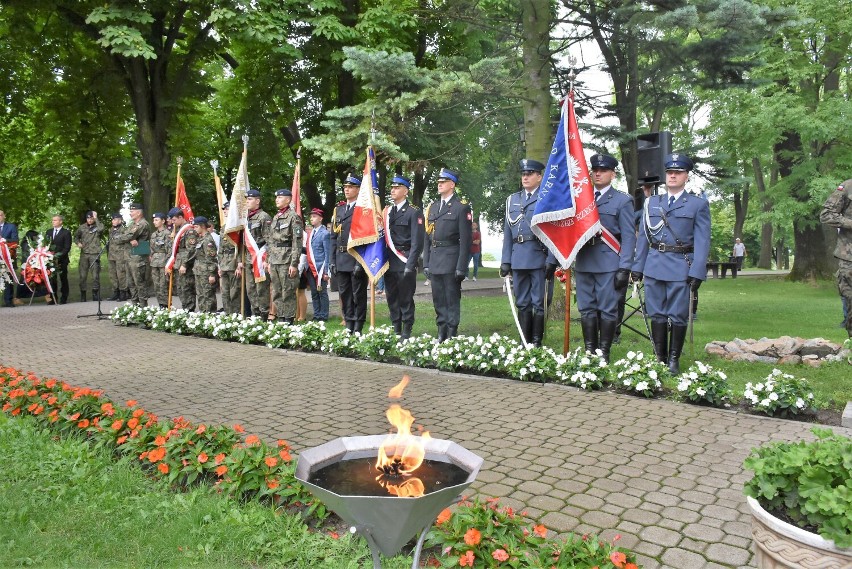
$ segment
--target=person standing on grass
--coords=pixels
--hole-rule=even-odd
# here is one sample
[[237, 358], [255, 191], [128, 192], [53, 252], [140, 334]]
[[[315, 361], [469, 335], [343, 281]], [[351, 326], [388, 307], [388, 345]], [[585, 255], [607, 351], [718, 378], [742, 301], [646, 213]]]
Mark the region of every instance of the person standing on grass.
[[670, 154], [664, 159], [666, 194], [653, 196], [646, 200], [637, 244], [632, 276], [635, 281], [645, 279], [646, 310], [651, 322], [651, 336], [657, 358], [667, 364], [672, 375], [679, 374], [679, 361], [686, 335], [691, 296], [706, 278], [706, 265], [709, 254], [711, 222], [708, 201], [684, 191], [694, 162], [684, 154]]
[[746, 254], [746, 247], [742, 242], [740, 238], [736, 238], [735, 243], [733, 247], [733, 256], [737, 265], [737, 270], [741, 270], [743, 265], [744, 258]]
[[827, 199], [820, 214], [821, 223], [837, 229], [838, 235], [834, 255], [838, 260], [839, 267], [836, 276], [838, 289], [844, 303], [845, 313], [845, 327], [849, 336], [852, 337], [852, 297], [852, 178], [843, 182]]

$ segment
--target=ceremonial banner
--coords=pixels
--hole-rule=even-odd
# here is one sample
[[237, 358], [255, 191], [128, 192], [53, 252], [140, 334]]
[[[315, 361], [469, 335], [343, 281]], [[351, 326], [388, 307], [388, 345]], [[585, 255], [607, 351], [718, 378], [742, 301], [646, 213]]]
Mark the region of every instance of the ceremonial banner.
[[241, 160], [229, 203], [228, 216], [223, 227], [222, 234], [228, 238], [237, 246], [241, 244], [243, 231], [247, 226], [247, 218], [248, 210], [246, 202], [246, 192], [250, 189], [247, 171], [247, 151], [244, 147]]
[[191, 208], [190, 203], [186, 194], [184, 183], [179, 173], [178, 173], [176, 189], [176, 198], [175, 207], [179, 207], [182, 211], [187, 222], [192, 223], [194, 219], [194, 215]]
[[0, 238], [0, 261], [2, 261], [7, 268], [12, 280], [17, 284], [20, 284], [13, 262], [15, 247], [17, 246], [17, 242], [7, 242], [5, 238]]
[[360, 190], [353, 211], [347, 250], [359, 263], [369, 275], [371, 282], [375, 283], [388, 268], [385, 252], [383, 231], [379, 212], [380, 208], [377, 192], [378, 188], [377, 174], [375, 164], [375, 155], [372, 147], [368, 147], [366, 160]]
[[602, 231], [589, 174], [577, 125], [572, 93], [566, 99], [562, 109], [560, 122], [539, 191], [540, 195], [531, 223], [531, 230], [552, 252], [563, 269], [568, 269], [582, 246], [590, 239]]
[[192, 224], [187, 222], [182, 226], [173, 239], [171, 254], [165, 266], [167, 271], [172, 271], [176, 261], [176, 257], [180, 242], [183, 237], [192, 226]]
[[291, 192], [292, 196], [291, 204], [294, 210], [299, 217], [302, 218], [302, 213], [300, 191], [300, 164], [299, 151], [297, 154], [297, 160]]

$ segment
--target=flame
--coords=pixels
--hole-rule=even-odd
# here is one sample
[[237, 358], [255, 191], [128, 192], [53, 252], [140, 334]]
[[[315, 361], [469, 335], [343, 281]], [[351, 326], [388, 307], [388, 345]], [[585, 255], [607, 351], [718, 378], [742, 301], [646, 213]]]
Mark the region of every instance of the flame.
[[399, 383], [389, 390], [388, 397], [392, 399], [397, 399], [401, 398], [404, 388], [409, 384], [410, 380], [409, 376], [405, 375]]
[[394, 484], [387, 480], [384, 476], [379, 476], [381, 486], [387, 489], [390, 494], [400, 497], [416, 497], [423, 496], [425, 492], [425, 486], [419, 478], [410, 478], [399, 484]]
[[[379, 448], [375, 467], [381, 473], [376, 480], [392, 494], [403, 497], [423, 496], [424, 490], [422, 482], [416, 478], [407, 479], [399, 483], [400, 477], [409, 477], [422, 463], [425, 457], [425, 451], [423, 441], [431, 437], [426, 430], [421, 436], [414, 436], [411, 431], [416, 418], [406, 409], [402, 408], [399, 404], [392, 403], [386, 413], [386, 418], [397, 431], [385, 439]], [[408, 376], [404, 376], [400, 382], [389, 391], [388, 396], [395, 399], [399, 399], [410, 380]]]

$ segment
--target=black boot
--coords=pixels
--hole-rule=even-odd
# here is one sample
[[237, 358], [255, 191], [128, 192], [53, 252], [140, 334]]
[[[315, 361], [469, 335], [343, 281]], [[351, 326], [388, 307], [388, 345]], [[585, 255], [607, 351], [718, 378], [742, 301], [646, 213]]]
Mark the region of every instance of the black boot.
[[363, 333], [363, 328], [365, 324], [365, 321], [355, 321], [353, 327], [353, 332]]
[[438, 327], [438, 339], [439, 343], [441, 343], [446, 340], [448, 336], [447, 337], [448, 331], [447, 326], [443, 325], [442, 325]]
[[679, 366], [679, 359], [681, 355], [687, 331], [687, 326], [671, 324], [671, 334], [669, 346], [668, 366], [669, 370], [672, 375], [677, 375], [680, 373]]
[[594, 353], [598, 347], [598, 342], [599, 320], [596, 314], [595, 316], [586, 316], [581, 318], [581, 326], [583, 334], [585, 350], [589, 352]]
[[80, 294], [81, 300], [79, 301], [83, 302], [87, 302], [87, 295], [86, 291], [81, 291]]
[[121, 291], [121, 296], [120, 300], [122, 301], [126, 301], [130, 299], [131, 297], [129, 289], [126, 289]]
[[458, 335], [457, 330], [458, 326], [449, 326], [449, 325], [445, 328], [447, 328], [447, 339], [449, 339], [457, 336]]
[[402, 322], [402, 328], [401, 339], [403, 340], [410, 339], [413, 325], [413, 322]]
[[402, 336], [402, 323], [398, 320], [393, 322], [394, 333], [398, 336]]
[[263, 322], [267, 322], [268, 320], [269, 313], [267, 312], [258, 312], [258, 316], [262, 323]]
[[612, 320], [600, 319], [599, 323], [600, 329], [600, 348], [604, 360], [608, 363], [610, 360], [610, 351], [618, 324], [618, 322]]
[[92, 291], [92, 300], [95, 301], [99, 301], [100, 299], [99, 293], [99, 289], [96, 289]]
[[521, 332], [523, 336], [523, 340], [525, 344], [532, 344], [532, 310], [524, 310], [522, 311], [518, 311], [518, 321]]
[[113, 295], [105, 300], [109, 301], [118, 301], [120, 298], [120, 293], [119, 289], [114, 289], [113, 291]]
[[541, 347], [543, 338], [545, 322], [545, 314], [543, 313], [534, 312], [532, 315], [532, 330], [531, 334], [532, 338], [532, 344], [537, 347]]
[[665, 321], [654, 321], [652, 320], [650, 325], [652, 342], [657, 361], [665, 363], [667, 361], [668, 353], [668, 323]]

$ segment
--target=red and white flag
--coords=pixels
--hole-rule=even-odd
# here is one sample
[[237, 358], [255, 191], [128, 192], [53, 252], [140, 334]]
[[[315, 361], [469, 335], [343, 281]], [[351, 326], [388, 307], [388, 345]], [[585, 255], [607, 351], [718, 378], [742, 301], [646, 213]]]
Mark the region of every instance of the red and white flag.
[[170, 256], [166, 263], [166, 267], [167, 271], [172, 271], [176, 262], [176, 258], [179, 247], [180, 241], [192, 226], [190, 222], [185, 222], [184, 224], [176, 234], [173, 240]]
[[194, 215], [191, 208], [190, 203], [186, 194], [185, 185], [178, 171], [176, 189], [176, 201], [175, 206], [181, 209], [187, 222], [192, 223], [194, 219]]
[[300, 190], [300, 148], [297, 152], [297, 160], [291, 192], [292, 194], [291, 204], [294, 210], [299, 217], [302, 218], [302, 212]]

